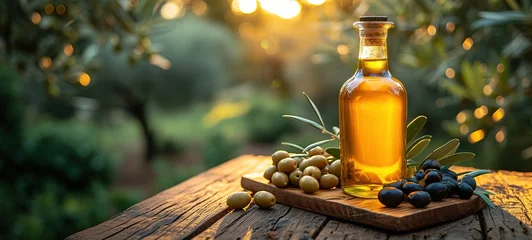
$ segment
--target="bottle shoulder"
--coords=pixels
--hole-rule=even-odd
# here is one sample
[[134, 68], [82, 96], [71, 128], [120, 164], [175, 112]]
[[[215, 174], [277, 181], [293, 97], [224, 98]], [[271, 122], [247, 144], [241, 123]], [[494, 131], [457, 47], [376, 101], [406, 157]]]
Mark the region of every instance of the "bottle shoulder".
[[355, 94], [358, 92], [366, 92], [370, 91], [379, 92], [389, 92], [395, 95], [406, 95], [406, 90], [402, 82], [396, 78], [392, 76], [362, 76], [355, 73], [352, 77], [347, 80], [342, 87], [341, 94]]

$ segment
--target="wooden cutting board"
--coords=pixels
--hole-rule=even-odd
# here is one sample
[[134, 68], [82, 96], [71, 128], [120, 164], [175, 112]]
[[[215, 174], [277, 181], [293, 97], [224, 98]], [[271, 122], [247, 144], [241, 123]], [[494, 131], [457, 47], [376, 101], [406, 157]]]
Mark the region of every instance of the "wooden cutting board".
[[263, 172], [244, 175], [241, 180], [241, 184], [244, 189], [254, 192], [264, 190], [270, 192], [276, 196], [276, 202], [344, 220], [355, 223], [372, 226], [380, 229], [398, 232], [410, 231], [424, 228], [446, 222], [459, 219], [478, 212], [485, 207], [485, 203], [477, 196], [473, 195], [469, 200], [465, 200], [457, 198], [448, 198], [438, 202], [432, 202], [425, 208], [415, 208], [408, 203], [404, 202], [396, 208], [386, 208], [376, 199], [366, 199], [353, 197], [344, 193], [339, 189], [320, 190], [313, 194], [306, 194], [298, 188], [291, 187], [283, 188], [278, 188], [262, 177]]

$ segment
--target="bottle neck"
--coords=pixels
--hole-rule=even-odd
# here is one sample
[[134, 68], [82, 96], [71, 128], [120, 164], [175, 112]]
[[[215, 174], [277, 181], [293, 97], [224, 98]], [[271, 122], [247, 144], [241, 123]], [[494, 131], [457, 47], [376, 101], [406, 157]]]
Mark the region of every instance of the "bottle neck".
[[358, 60], [358, 68], [357, 72], [361, 73], [365, 76], [376, 75], [386, 76], [390, 75], [388, 64], [387, 47], [386, 43], [387, 35], [387, 31], [390, 25], [386, 23], [361, 23], [354, 25], [359, 28], [360, 44]]

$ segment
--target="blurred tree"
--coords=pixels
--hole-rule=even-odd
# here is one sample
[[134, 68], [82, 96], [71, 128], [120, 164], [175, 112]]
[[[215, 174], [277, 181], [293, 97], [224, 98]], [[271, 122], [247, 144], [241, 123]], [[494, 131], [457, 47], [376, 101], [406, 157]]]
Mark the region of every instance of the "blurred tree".
[[[8, 64], [26, 78], [43, 84], [46, 88], [49, 96], [76, 107], [79, 102], [88, 103], [76, 96], [84, 96], [99, 100], [95, 105], [103, 109], [121, 108], [138, 121], [145, 141], [145, 158], [150, 161], [156, 153], [157, 147], [155, 134], [151, 126], [148, 115], [148, 106], [152, 103], [162, 107], [173, 107], [185, 105], [196, 99], [207, 99], [222, 83], [227, 81], [229, 74], [222, 74], [237, 54], [229, 51], [235, 49], [234, 42], [227, 32], [208, 22], [191, 16], [205, 14], [208, 6], [201, 0], [188, 2], [164, 0], [155, 1], [143, 0], [113, 0], [97, 1], [81, 0], [75, 1], [51, 0], [21, 1], [23, 0], [0, 2], [0, 31], [1, 39], [0, 50], [1, 62]], [[163, 47], [168, 59], [159, 54]], [[180, 21], [165, 21], [178, 18]], [[54, 110], [62, 115], [66, 112]]]

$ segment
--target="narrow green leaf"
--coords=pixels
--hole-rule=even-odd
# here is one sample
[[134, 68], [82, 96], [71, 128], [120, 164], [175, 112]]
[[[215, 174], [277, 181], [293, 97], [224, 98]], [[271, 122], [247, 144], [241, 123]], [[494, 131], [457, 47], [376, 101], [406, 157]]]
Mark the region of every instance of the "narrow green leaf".
[[407, 162], [407, 167], [413, 166], [417, 166], [419, 164], [415, 162]]
[[496, 194], [490, 191], [488, 191], [482, 188], [477, 186], [476, 190], [487, 195], [494, 195]]
[[407, 144], [409, 144], [416, 136], [421, 130], [423, 128], [427, 121], [427, 117], [422, 115], [420, 115], [411, 121], [407, 126]]
[[464, 171], [466, 172], [457, 173], [457, 176], [459, 176], [467, 174], [473, 172], [471, 171]]
[[410, 159], [417, 156], [428, 146], [431, 141], [431, 139], [423, 139], [413, 146], [408, 150], [407, 151], [406, 158], [409, 159]]
[[488, 196], [475, 190], [474, 193], [476, 195], [480, 197], [489, 207], [494, 208], [495, 208], [495, 206], [491, 201]]
[[416, 162], [412, 159], [407, 159], [407, 163], [418, 163]]
[[466, 88], [462, 85], [458, 83], [454, 80], [453, 79], [441, 78], [439, 82], [438, 82], [440, 87], [446, 90], [454, 96], [457, 97], [462, 98], [466, 98], [470, 95], [469, 94]]
[[313, 121], [302, 117], [291, 115], [284, 115], [281, 117], [294, 119], [299, 121], [304, 122], [320, 130], [320, 131], [323, 130], [323, 127], [317, 123]]
[[281, 142], [282, 145], [289, 146], [297, 149], [301, 151], [305, 150], [304, 149], [303, 147], [293, 143], [285, 142]]
[[476, 177], [481, 175], [486, 174], [492, 173], [493, 172], [489, 170], [479, 169], [480, 170], [476, 170], [472, 172], [465, 174], [470, 176], [472, 177]]
[[475, 154], [470, 152], [459, 152], [461, 153], [456, 153], [445, 157], [439, 160], [440, 164], [443, 165], [448, 165], [456, 163], [470, 160], [474, 158], [475, 156]]
[[335, 139], [331, 138], [333, 139], [328, 139], [320, 141], [310, 144], [303, 149], [303, 152], [306, 152], [311, 149], [315, 147], [320, 146], [328, 142], [334, 141]]
[[340, 159], [340, 148], [330, 147], [331, 148], [326, 148], [325, 151], [332, 156], [333, 156], [338, 159]]
[[310, 98], [304, 91], [303, 94], [306, 98], [309, 103], [313, 109], [318, 118], [320, 122], [323, 127], [324, 129], [325, 127], [325, 125], [321, 115], [318, 109], [314, 103]]
[[288, 155], [290, 155], [290, 157], [305, 157], [309, 156], [305, 153], [292, 153]]
[[[456, 139], [452, 139], [443, 145], [437, 148], [424, 159], [434, 159], [439, 160], [451, 154], [455, 153], [460, 143], [459, 139], [454, 138]], [[442, 163], [442, 165], [446, 165], [444, 164]]]
[[333, 132], [337, 135], [340, 133], [340, 129], [338, 127], [334, 126], [333, 128]]
[[419, 142], [425, 139], [432, 139], [432, 136], [430, 135], [424, 135], [414, 140], [407, 145], [407, 151], [405, 152], [408, 152], [411, 147], [415, 145]]

